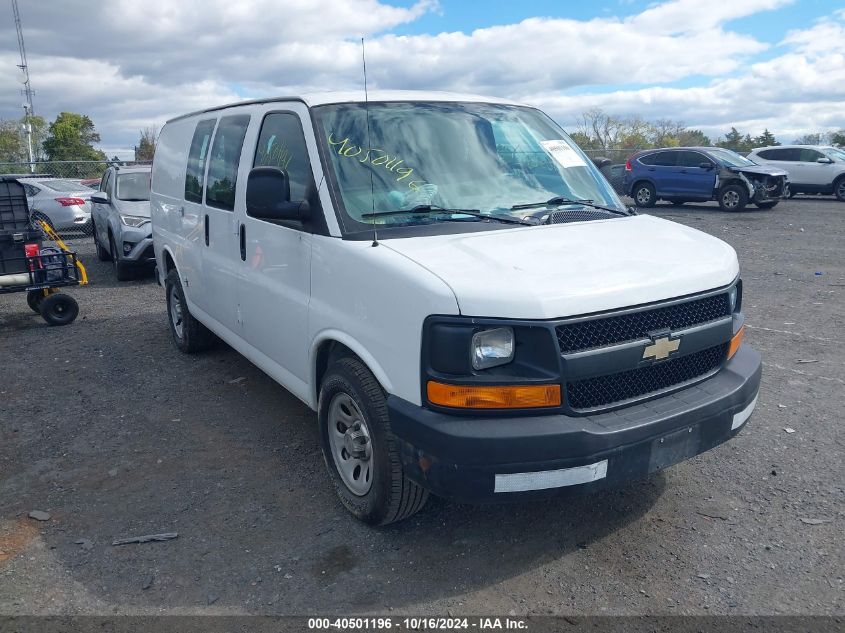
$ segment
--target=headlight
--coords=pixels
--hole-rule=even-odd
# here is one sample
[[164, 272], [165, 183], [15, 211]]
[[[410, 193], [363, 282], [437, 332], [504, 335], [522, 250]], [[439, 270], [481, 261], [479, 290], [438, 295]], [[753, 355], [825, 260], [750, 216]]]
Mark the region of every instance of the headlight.
[[140, 216], [124, 215], [121, 214], [120, 217], [123, 224], [130, 227], [136, 228], [140, 227], [149, 222], [150, 222], [150, 218]]
[[480, 331], [474, 334], [472, 338], [470, 351], [473, 369], [479, 370], [504, 365], [512, 361], [514, 357], [514, 336], [513, 329], [509, 327], [503, 327]]
[[729, 291], [729, 304], [731, 313], [737, 312], [741, 309], [742, 295], [742, 282], [740, 279]]

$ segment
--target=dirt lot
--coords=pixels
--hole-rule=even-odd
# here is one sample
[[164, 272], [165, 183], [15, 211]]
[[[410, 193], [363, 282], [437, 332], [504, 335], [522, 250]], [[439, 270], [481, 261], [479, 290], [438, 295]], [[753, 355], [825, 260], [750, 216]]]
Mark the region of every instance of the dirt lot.
[[[196, 358], [179, 354], [168, 339], [163, 291], [149, 278], [118, 284], [108, 265], [96, 261], [90, 241], [79, 244], [93, 284], [73, 292], [81, 304], [81, 317], [70, 327], [51, 328], [29, 311], [21, 294], [0, 298], [0, 614], [240, 613], [585, 614], [843, 614], [845, 601], [843, 426], [845, 388], [845, 205], [829, 199], [799, 197], [772, 210], [725, 214], [712, 205], [658, 206], [653, 212], [719, 236], [735, 246], [742, 261], [749, 343], [763, 352], [765, 364], [760, 403], [748, 426], [734, 441], [652, 479], [601, 495], [531, 504], [471, 507], [434, 499], [418, 517], [383, 530], [356, 524], [342, 509], [331, 488], [317, 444], [314, 414], [226, 345]], [[178, 531], [177, 540], [113, 547], [116, 537]], [[51, 513], [44, 523], [26, 517], [32, 509]]]

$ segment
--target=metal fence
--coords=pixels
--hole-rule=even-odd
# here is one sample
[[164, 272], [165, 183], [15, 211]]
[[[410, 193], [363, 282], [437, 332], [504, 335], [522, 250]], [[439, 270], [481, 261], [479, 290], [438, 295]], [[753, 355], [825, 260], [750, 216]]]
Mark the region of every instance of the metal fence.
[[[42, 161], [33, 163], [23, 162], [0, 162], [0, 175], [15, 175], [22, 178], [55, 178], [76, 181], [100, 179], [109, 165], [128, 166], [150, 164], [146, 162], [134, 161]], [[637, 149], [589, 149], [584, 151], [591, 159], [608, 158], [611, 162], [601, 167], [602, 173], [620, 194], [624, 169], [623, 165], [627, 158]], [[92, 235], [92, 224], [88, 222], [72, 228], [55, 227], [62, 237], [69, 238], [88, 236]], [[40, 202], [36, 199], [30, 199], [31, 212], [36, 213], [40, 212], [49, 218], [49, 209], [39, 209]], [[96, 189], [98, 185], [88, 186], [79, 183], [79, 191], [85, 191], [89, 188]], [[61, 192], [56, 192], [56, 197], [61, 197]]]
[[[32, 179], [34, 185], [40, 189], [39, 193], [29, 199], [30, 212], [34, 219], [42, 219], [50, 222], [62, 238], [67, 239], [79, 238], [92, 235], [92, 223], [87, 221], [71, 226], [64, 226], [51, 220], [51, 215], [61, 215], [59, 198], [79, 197], [68, 195], [92, 192], [99, 187], [97, 182], [86, 184], [80, 181], [91, 180], [99, 180], [110, 165], [129, 166], [149, 164], [135, 161], [42, 161], [40, 162], [0, 162], [0, 175], [15, 175], [25, 183], [27, 179]], [[36, 179], [54, 178], [71, 181], [79, 186], [68, 186], [66, 191], [38, 186]], [[90, 202], [81, 207], [90, 213]]]

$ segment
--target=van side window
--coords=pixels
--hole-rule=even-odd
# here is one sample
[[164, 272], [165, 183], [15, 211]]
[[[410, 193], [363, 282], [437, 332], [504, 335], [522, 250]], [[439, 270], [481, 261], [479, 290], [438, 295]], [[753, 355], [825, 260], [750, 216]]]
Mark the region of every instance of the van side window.
[[212, 144], [207, 182], [206, 205], [226, 210], [233, 210], [240, 157], [244, 139], [250, 118], [248, 115], [235, 115], [221, 118]]
[[253, 166], [271, 166], [280, 168], [288, 173], [290, 185], [291, 200], [297, 201], [306, 199], [306, 191], [313, 181], [313, 176], [303, 131], [299, 118], [293, 113], [271, 113], [266, 116], [263, 122], [255, 154]]
[[192, 140], [189, 152], [186, 172], [185, 189], [185, 201], [202, 203], [205, 162], [209, 144], [216, 120], [201, 120], [197, 125]]

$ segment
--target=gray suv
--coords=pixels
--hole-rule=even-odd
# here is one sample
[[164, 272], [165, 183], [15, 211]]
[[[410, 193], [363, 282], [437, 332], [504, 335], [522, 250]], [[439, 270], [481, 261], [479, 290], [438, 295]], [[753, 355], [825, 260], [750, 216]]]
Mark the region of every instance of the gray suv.
[[102, 178], [99, 191], [91, 195], [93, 231], [94, 241], [98, 258], [102, 261], [112, 261], [117, 279], [121, 281], [131, 279], [136, 271], [154, 266], [155, 262], [150, 219], [150, 166], [118, 167], [108, 167]]

